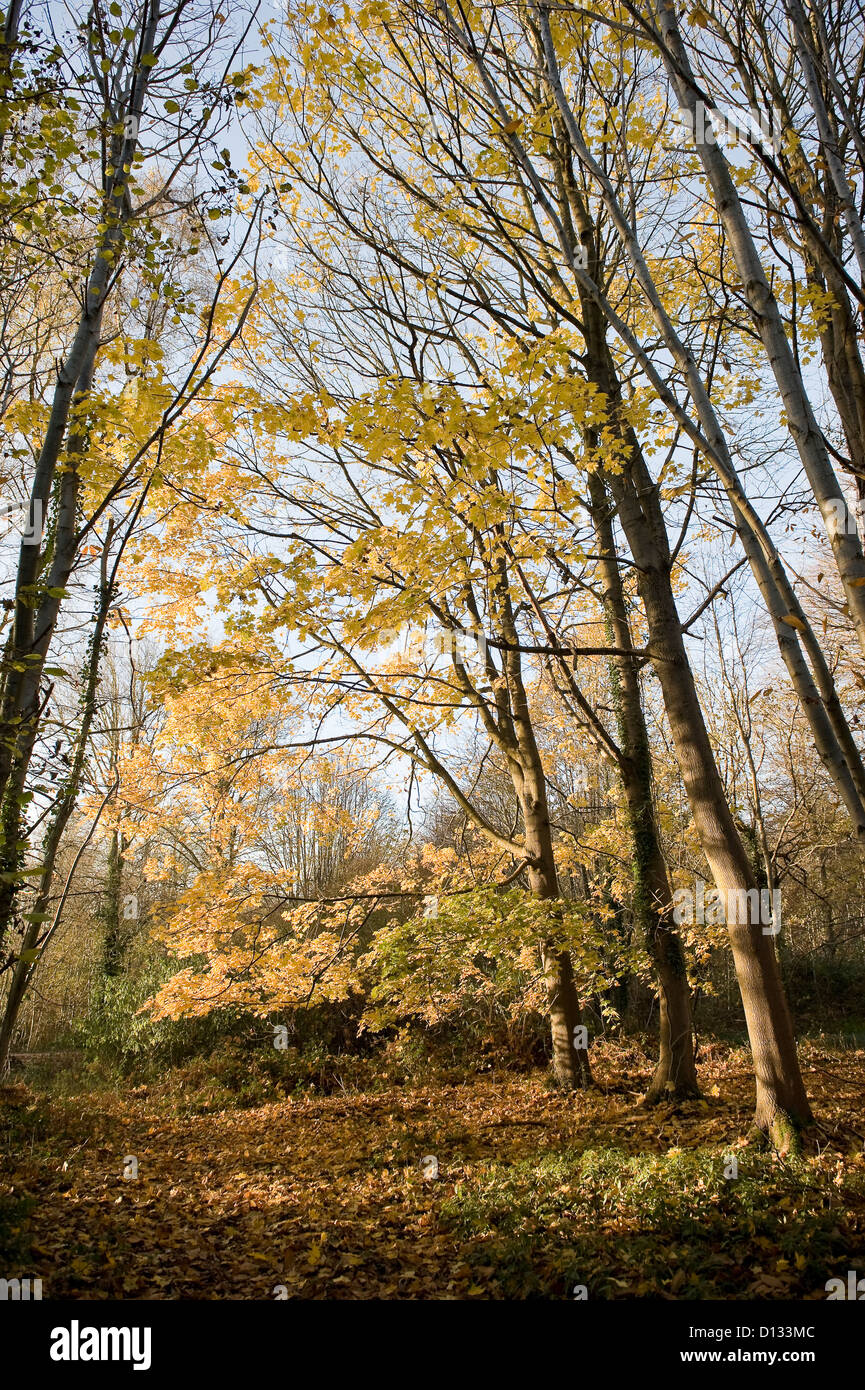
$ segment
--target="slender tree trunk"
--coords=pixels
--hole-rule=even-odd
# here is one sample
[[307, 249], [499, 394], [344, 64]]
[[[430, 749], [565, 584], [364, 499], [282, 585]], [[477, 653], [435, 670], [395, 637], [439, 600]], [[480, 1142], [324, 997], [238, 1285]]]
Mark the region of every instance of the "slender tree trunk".
[[865, 232], [841, 155], [836, 130], [824, 100], [813, 44], [813, 37], [800, 0], [784, 0], [784, 6], [795, 32], [797, 54], [805, 81], [809, 100], [816, 119], [824, 161], [837, 198], [843, 210], [844, 219], [854, 250], [863, 282], [865, 282]]
[[[795, 1044], [772, 938], [750, 905], [759, 897], [756, 876], [729, 809], [701, 709], [682, 634], [669, 574], [669, 554], [659, 550], [651, 535], [658, 536], [662, 521], [656, 491], [641, 478], [640, 492], [625, 475], [613, 476], [609, 481], [619, 504], [619, 514], [637, 566], [639, 588], [646, 615], [653, 665], [660, 684], [677, 758], [700, 843], [727, 912], [727, 925], [752, 1050], [757, 1090], [755, 1124], [784, 1152], [795, 1142], [795, 1130], [810, 1121], [811, 1114], [799, 1067]], [[654, 524], [647, 525], [646, 505], [653, 514]]]
[[102, 909], [102, 916], [104, 929], [103, 966], [105, 977], [116, 978], [120, 974], [124, 946], [121, 922], [121, 900], [123, 849], [120, 832], [115, 829], [111, 834], [109, 845], [105, 894]]
[[[75, 558], [76, 510], [79, 485], [78, 465], [87, 444], [80, 416], [88, 405], [99, 348], [104, 310], [129, 222], [124, 169], [132, 166], [137, 147], [137, 132], [151, 78], [151, 67], [143, 62], [137, 67], [124, 110], [115, 114], [125, 133], [116, 135], [111, 150], [112, 169], [104, 189], [104, 218], [87, 282], [81, 314], [64, 360], [59, 365], [51, 406], [34, 473], [30, 499], [30, 536], [20, 547], [15, 589], [15, 612], [0, 702], [0, 828], [3, 838], [0, 876], [0, 946], [9, 927], [18, 882], [22, 836], [22, 799], [30, 760], [38, 732], [40, 679]], [[65, 450], [67, 469], [60, 473], [58, 518], [54, 552], [46, 587], [39, 583], [47, 558], [43, 551], [41, 529]], [[153, 53], [160, 21], [159, 0], [150, 0], [140, 23], [141, 54]], [[21, 7], [15, 2], [7, 15], [5, 46], [0, 62], [8, 61]]]
[[[534, 731], [522, 676], [518, 637], [505, 575], [500, 583], [499, 616], [503, 635], [511, 648], [503, 657], [510, 698], [510, 719], [515, 747], [509, 759], [510, 772], [523, 816], [529, 884], [534, 896], [550, 904], [550, 912], [555, 918], [559, 889], [544, 770]], [[581, 1008], [569, 952], [549, 939], [541, 946], [551, 1024], [554, 1074], [562, 1088], [574, 1090], [594, 1085], [587, 1047], [581, 1045]]]
[[50, 898], [61, 841], [76, 804], [84, 768], [96, 706], [102, 653], [107, 621], [113, 597], [113, 587], [106, 579], [107, 551], [102, 560], [102, 576], [90, 648], [84, 674], [85, 684], [82, 706], [82, 718], [71, 768], [58, 799], [42, 848], [42, 863], [39, 885], [23, 935], [20, 949], [16, 960], [0, 1026], [0, 1076], [8, 1069], [8, 1053], [21, 1005], [41, 957], [33, 954], [39, 947]]
[[15, 1027], [33, 967], [28, 965], [25, 953], [33, 950], [39, 929], [36, 924], [29, 924], [22, 941], [21, 954], [15, 964], [0, 1024], [0, 1078], [9, 1071], [9, 1056]]
[[[17, 582], [15, 643], [12, 654], [19, 671], [12, 670], [7, 674], [1, 727], [10, 731], [0, 738], [0, 747], [8, 756], [8, 765], [0, 770], [0, 784], [5, 771], [6, 778], [2, 794], [2, 843], [0, 847], [0, 940], [1, 944], [12, 920], [15, 901], [21, 887], [20, 873], [26, 840], [25, 793], [26, 782], [41, 723], [40, 688], [42, 673], [76, 555], [75, 541], [80, 480], [77, 464], [86, 449], [86, 436], [83, 431], [70, 437], [71, 464], [59, 477], [54, 553], [44, 588], [34, 596], [34, 588], [21, 586], [21, 566]], [[80, 386], [81, 401], [86, 400], [91, 384], [90, 375]], [[39, 549], [23, 544], [21, 554]]]
[[755, 1126], [785, 1152], [795, 1143], [795, 1130], [811, 1120], [773, 940], [750, 905], [760, 900], [755, 874], [730, 812], [702, 712], [676, 606], [671, 577], [672, 560], [658, 489], [647, 467], [635, 431], [621, 420], [621, 390], [599, 313], [588, 305], [587, 373], [608, 399], [612, 422], [628, 452], [629, 467], [606, 478], [636, 567], [638, 588], [646, 617], [652, 663], [658, 678], [678, 762], [700, 844], [723, 902], [727, 905], [727, 926], [752, 1049], [757, 1088]]
[[[670, 550], [658, 489], [647, 468], [634, 430], [621, 422], [621, 393], [600, 310], [585, 291], [581, 296], [586, 327], [586, 373], [609, 401], [612, 421], [629, 453], [630, 467], [621, 473], [610, 472], [607, 481], [637, 569], [639, 590], [647, 620], [652, 661], [660, 685], [678, 761], [700, 843], [724, 904], [752, 904], [757, 893], [756, 878], [729, 809], [702, 713], [672, 588]], [[757, 1090], [755, 1125], [785, 1151], [795, 1142], [795, 1129], [811, 1119], [773, 942], [760, 921], [747, 920], [751, 913], [728, 913], [727, 925], [753, 1053]]]
[[558, 950], [548, 944], [542, 948], [542, 959], [547, 988], [547, 995], [553, 1052], [553, 1071], [559, 1086], [568, 1091], [590, 1088], [594, 1083], [587, 1048], [574, 1046], [579, 1037], [577, 1030], [581, 1025], [582, 1013], [573, 973], [573, 966], [569, 952]]
[[[560, 138], [564, 149], [570, 139], [583, 166], [600, 187], [609, 213], [667, 347], [685, 375], [704, 436], [694, 438], [720, 478], [729, 499], [740, 539], [773, 623], [781, 654], [810, 726], [817, 749], [860, 836], [865, 836], [865, 766], [837, 695], [833, 679], [821, 647], [791, 585], [779, 555], [763, 523], [742, 488], [720, 424], [696, 362], [666, 312], [632, 226], [625, 215], [609, 177], [589, 152], [561, 84], [549, 22], [545, 15], [540, 19], [544, 50], [552, 91], [563, 121]], [[588, 252], [589, 271], [599, 285], [603, 280], [603, 268], [597, 263], [596, 234], [584, 199], [577, 186], [568, 160], [562, 160], [561, 185], [582, 245]], [[603, 378], [603, 363], [596, 365], [606, 353], [605, 326], [611, 311], [583, 281], [578, 282], [590, 351], [595, 360], [592, 380]], [[637, 341], [619, 324], [662, 399], [689, 434], [694, 430], [690, 418], [682, 412]], [[839, 496], [828, 506], [834, 518], [846, 528], [847, 506]], [[799, 635], [813, 670], [813, 678], [799, 645]], [[568, 259], [573, 264], [574, 247], [563, 244]]]
[[865, 372], [859, 350], [856, 321], [845, 286], [827, 256], [820, 256], [818, 247], [814, 260], [819, 260], [819, 269], [815, 266], [809, 267], [808, 284], [824, 294], [828, 286], [832, 299], [828, 314], [820, 325], [821, 354], [826, 371], [826, 377], [843, 429], [849, 457], [860, 486], [865, 482]]
[[[582, 1026], [582, 1011], [573, 971], [570, 953], [552, 940], [542, 943], [542, 960], [546, 984], [553, 1053], [553, 1071], [559, 1086], [570, 1091], [587, 1088], [594, 1084], [587, 1046], [583, 1046], [579, 1030]], [[558, 886], [552, 848], [545, 793], [541, 802], [532, 799], [530, 793], [523, 803], [527, 853], [534, 855], [535, 862], [527, 870], [533, 896], [550, 903], [550, 911], [555, 917]]]
[[[586, 375], [608, 399], [611, 424], [620, 437], [630, 464], [621, 473], [610, 470], [607, 480], [636, 568], [639, 590], [646, 616], [653, 666], [659, 681], [679, 766], [699, 840], [723, 903], [728, 905], [727, 926], [751, 1044], [757, 1087], [755, 1125], [785, 1151], [795, 1142], [795, 1130], [811, 1120], [773, 940], [745, 907], [759, 899], [755, 875], [732, 818], [703, 716], [676, 606], [671, 577], [672, 560], [658, 488], [647, 467], [635, 431], [622, 418], [621, 388], [606, 338], [606, 319], [589, 285], [578, 282], [584, 321]], [[598, 169], [586, 148], [561, 88], [547, 16], [540, 21], [554, 93], [575, 143], [583, 146], [580, 158], [594, 171]], [[611, 201], [611, 211], [643, 281], [648, 273], [635, 238], [618, 207], [603, 171], [597, 171]], [[588, 215], [578, 202], [580, 239], [592, 240]], [[699, 377], [692, 390], [706, 397]], [[652, 284], [645, 281], [653, 303], [658, 300]]]
[[[726, 157], [715, 140], [703, 139], [697, 147], [737, 267], [754, 324], [762, 343], [785, 409], [788, 429], [795, 445], [825, 525], [857, 638], [865, 651], [865, 559], [853, 517], [849, 513], [788, 338], [779, 306], [767, 279]], [[655, 10], [662, 43], [661, 52], [682, 111], [697, 131], [701, 98], [679, 30], [675, 10], [668, 0], [656, 0]]]
[[[645, 1100], [650, 1104], [665, 1098], [685, 1098], [699, 1094], [695, 1063], [693, 1028], [685, 956], [672, 914], [672, 893], [660, 843], [652, 795], [651, 754], [635, 660], [617, 656], [611, 662], [619, 729], [619, 743], [623, 756], [619, 764], [633, 846], [634, 898], [635, 916], [640, 927], [658, 979], [660, 1017], [659, 1060]], [[588, 478], [590, 504], [597, 541], [611, 644], [622, 651], [632, 651], [632, 640], [613, 532], [609, 496], [600, 476], [593, 471]]]

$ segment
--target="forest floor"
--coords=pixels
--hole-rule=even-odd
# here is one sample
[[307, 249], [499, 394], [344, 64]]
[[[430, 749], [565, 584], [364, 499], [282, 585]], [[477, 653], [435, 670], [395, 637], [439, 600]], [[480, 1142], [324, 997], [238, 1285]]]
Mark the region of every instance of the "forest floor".
[[543, 1073], [491, 1072], [454, 1084], [404, 1085], [367, 1093], [305, 1094], [241, 1108], [203, 1102], [178, 1073], [152, 1085], [90, 1089], [81, 1075], [62, 1092], [18, 1082], [0, 1093], [0, 1276], [42, 1277], [44, 1298], [121, 1299], [425, 1298], [574, 1298], [583, 1285], [589, 1298], [826, 1298], [826, 1280], [865, 1267], [865, 1159], [862, 1142], [865, 1054], [803, 1044], [802, 1063], [820, 1126], [802, 1158], [790, 1161], [744, 1143], [754, 1098], [748, 1053], [710, 1043], [700, 1068], [705, 1100], [645, 1111], [638, 1102], [649, 1072], [632, 1050], [603, 1045], [595, 1067], [602, 1089], [569, 1099], [553, 1091]]

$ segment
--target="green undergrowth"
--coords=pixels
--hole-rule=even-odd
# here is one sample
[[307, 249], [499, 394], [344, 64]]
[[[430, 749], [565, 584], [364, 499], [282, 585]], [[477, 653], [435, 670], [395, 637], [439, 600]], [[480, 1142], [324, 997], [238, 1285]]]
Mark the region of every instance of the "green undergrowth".
[[495, 1165], [460, 1185], [441, 1210], [445, 1228], [472, 1244], [472, 1259], [479, 1268], [495, 1266], [504, 1297], [568, 1297], [585, 1285], [587, 1297], [778, 1298], [825, 1297], [825, 1280], [865, 1262], [865, 1168], [845, 1171], [843, 1189], [836, 1184], [836, 1174], [813, 1159], [781, 1163], [772, 1155], [749, 1151], [737, 1152], [738, 1177], [730, 1177], [732, 1153], [707, 1147], [637, 1155], [612, 1146], [550, 1151], [511, 1166]]

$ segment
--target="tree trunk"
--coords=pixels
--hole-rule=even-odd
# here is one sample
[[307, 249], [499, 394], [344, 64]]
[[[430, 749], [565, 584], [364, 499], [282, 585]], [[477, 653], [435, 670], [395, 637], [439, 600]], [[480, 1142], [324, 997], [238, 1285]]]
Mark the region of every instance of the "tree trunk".
[[576, 1031], [581, 1025], [581, 1008], [574, 979], [572, 962], [569, 952], [558, 950], [552, 944], [546, 943], [542, 949], [542, 959], [547, 988], [548, 1007], [550, 1019], [553, 1055], [553, 1069], [556, 1080], [563, 1089], [571, 1091], [588, 1088], [594, 1084], [587, 1048], [574, 1045], [580, 1039]]
[[103, 966], [105, 976], [109, 978], [117, 977], [121, 972], [121, 963], [124, 949], [123, 930], [121, 923], [121, 897], [123, 854], [120, 832], [116, 829], [111, 833], [108, 856], [105, 894], [101, 913], [104, 927]]
[[[660, 1030], [658, 1063], [645, 1099], [650, 1104], [665, 1098], [681, 1099], [698, 1095], [689, 989], [683, 948], [672, 915], [672, 894], [659, 836], [652, 797], [651, 756], [638, 676], [634, 660], [618, 656], [611, 661], [620, 745], [623, 756], [619, 763], [633, 845], [634, 901], [635, 915], [654, 966], [659, 986]], [[632, 640], [614, 538], [608, 493], [598, 473], [590, 473], [588, 481], [591, 510], [598, 546], [602, 581], [611, 645], [622, 651], [632, 651]]]
[[76, 805], [89, 744], [91, 730], [96, 711], [100, 669], [108, 615], [113, 599], [113, 587], [106, 579], [107, 551], [103, 553], [102, 576], [89, 652], [84, 674], [85, 684], [82, 702], [82, 717], [74, 756], [68, 777], [60, 792], [42, 847], [43, 860], [38, 888], [33, 901], [29, 921], [23, 933], [20, 951], [16, 960], [0, 1026], [0, 1076], [8, 1069], [8, 1054], [19, 1010], [42, 955], [30, 957], [30, 953], [43, 946], [59, 920], [63, 904], [62, 897], [50, 932], [41, 940], [55, 874], [56, 863], [62, 838]]
[[619, 513], [637, 567], [639, 588], [646, 615], [653, 664], [661, 689], [678, 761], [700, 843], [723, 902], [728, 905], [727, 926], [751, 1044], [757, 1087], [755, 1125], [786, 1152], [794, 1141], [794, 1130], [812, 1119], [798, 1063], [793, 1033], [772, 939], [749, 908], [757, 892], [756, 877], [727, 804], [684, 643], [670, 579], [668, 553], [658, 553], [657, 539], [663, 524], [655, 488], [641, 477], [639, 494], [631, 479], [621, 474], [609, 480], [619, 505]]
[[[502, 585], [500, 620], [504, 637], [513, 649], [504, 653], [503, 661], [508, 683], [511, 717], [515, 747], [509, 759], [510, 772], [523, 817], [528, 880], [534, 897], [549, 903], [551, 915], [555, 916], [559, 890], [544, 770], [534, 732], [522, 677], [518, 638], [507, 587]], [[581, 1027], [581, 1008], [569, 952], [550, 940], [542, 944], [542, 955], [551, 1025], [554, 1073], [560, 1086], [571, 1091], [594, 1085], [587, 1049], [576, 1030]]]
[[[663, 305], [636, 236], [619, 203], [613, 185], [589, 152], [562, 88], [548, 19], [541, 17], [544, 50], [553, 93], [564, 122], [561, 138], [567, 133], [581, 162], [600, 187], [607, 207], [668, 350], [685, 375], [704, 435], [695, 434], [689, 416], [683, 412], [635, 338], [630, 345], [661, 398], [711, 462], [727, 493], [742, 544], [772, 620], [782, 656], [814, 737], [815, 745], [860, 836], [865, 837], [865, 767], [842, 708], [822, 649], [787, 577], [786, 570], [766, 528], [744, 492], [708, 392], [691, 351], [680, 338]], [[606, 378], [603, 360], [606, 351], [605, 322], [612, 322], [611, 310], [584, 281], [578, 281], [591, 363], [586, 370], [600, 386]], [[562, 183], [581, 243], [588, 251], [589, 269], [598, 285], [603, 281], [602, 266], [595, 264], [597, 240], [585, 200], [575, 182], [568, 160], [562, 164]], [[827, 506], [837, 523], [847, 526], [847, 506], [839, 495]], [[799, 647], [798, 632], [814, 671], [813, 679]], [[620, 323], [617, 330], [629, 338], [628, 330]], [[573, 246], [565, 252], [573, 262]]]
[[586, 373], [608, 400], [611, 422], [626, 449], [629, 465], [621, 472], [610, 471], [607, 480], [636, 567], [637, 581], [647, 623], [652, 663], [660, 685], [677, 759], [700, 843], [723, 903], [736, 905], [736, 913], [727, 915], [727, 924], [752, 1050], [757, 1088], [755, 1126], [786, 1152], [795, 1141], [795, 1130], [812, 1119], [798, 1061], [793, 1034], [772, 937], [764, 933], [760, 920], [740, 920], [739, 907], [759, 899], [754, 871], [732, 818], [702, 713], [672, 588], [672, 559], [658, 488], [648, 469], [636, 433], [621, 417], [621, 390], [600, 312], [585, 294], [582, 298], [586, 327]]
[[[696, 145], [733, 255], [756, 330], [762, 342], [784, 406], [788, 428], [822, 516], [847, 601], [851, 621], [863, 651], [865, 644], [865, 561], [854, 519], [849, 513], [787, 335], [779, 307], [766, 276], [727, 159], [715, 140], [703, 139]], [[697, 130], [701, 98], [681, 36], [674, 8], [667, 0], [656, 0], [655, 9], [662, 43], [661, 52], [682, 111]]]
[[[542, 944], [542, 956], [551, 1026], [554, 1074], [560, 1086], [571, 1091], [593, 1086], [593, 1080], [588, 1051], [577, 1031], [582, 1025], [582, 1013], [569, 952], [551, 940]], [[526, 853], [530, 861], [527, 871], [531, 890], [535, 897], [550, 904], [551, 917], [557, 915], [556, 903], [559, 893], [544, 776], [538, 749], [534, 747], [534, 758], [524, 744], [523, 753], [529, 752], [530, 768], [521, 768], [517, 788], [524, 821]]]
[[[137, 132], [151, 78], [151, 65], [138, 63], [123, 111], [114, 113], [124, 132], [115, 136], [111, 150], [111, 167], [103, 193], [104, 213], [78, 321], [67, 354], [58, 367], [51, 405], [35, 468], [30, 497], [30, 524], [33, 534], [21, 543], [15, 586], [14, 616], [0, 703], [0, 796], [3, 840], [0, 867], [0, 946], [12, 920], [15, 896], [20, 885], [21, 852], [18, 847], [24, 838], [22, 797], [40, 721], [39, 692], [41, 676], [76, 556], [77, 510], [80, 481], [78, 467], [88, 444], [83, 420], [88, 406], [99, 348], [105, 304], [113, 284], [118, 256], [127, 232], [130, 214], [124, 169], [132, 166], [137, 148]], [[48, 554], [42, 544], [42, 527], [59, 471], [59, 504], [49, 574], [44, 588], [41, 580]], [[138, 36], [141, 54], [153, 53], [161, 18], [159, 0], [152, 0], [142, 15]], [[7, 16], [5, 46], [0, 62], [8, 62], [21, 8], [16, 2]]]

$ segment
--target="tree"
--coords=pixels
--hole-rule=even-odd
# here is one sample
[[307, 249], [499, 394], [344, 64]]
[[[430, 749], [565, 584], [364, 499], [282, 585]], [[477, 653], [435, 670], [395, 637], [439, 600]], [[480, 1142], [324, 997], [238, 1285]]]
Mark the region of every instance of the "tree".
[[[132, 6], [124, 19], [119, 5], [92, 8], [68, 54], [37, 33], [28, 44], [35, 76], [22, 60], [14, 70], [25, 103], [43, 99], [40, 63], [51, 63], [65, 84], [61, 101], [53, 94], [40, 134], [57, 137], [46, 149], [34, 141], [6, 147], [3, 210], [12, 230], [13, 263], [29, 237], [32, 269], [54, 262], [71, 272], [62, 291], [36, 310], [48, 312], [24, 352], [18, 299], [11, 319], [15, 352], [4, 418], [9, 456], [33, 462], [12, 599], [13, 620], [3, 660], [0, 706], [0, 798], [3, 842], [0, 857], [0, 941], [19, 923], [19, 899], [30, 874], [39, 874], [39, 886], [21, 925], [24, 959], [13, 951], [4, 960], [14, 977], [5, 1026], [6, 1043], [24, 989], [32, 974], [60, 839], [76, 804], [96, 702], [103, 634], [117, 603], [120, 562], [144, 512], [164, 504], [163, 484], [178, 426], [215, 374], [228, 343], [241, 331], [255, 287], [231, 285], [238, 250], [224, 264], [208, 225], [238, 181], [230, 171], [198, 206], [178, 185], [194, 174], [226, 118], [246, 77], [235, 63], [249, 15], [228, 39], [219, 34], [225, 19], [187, 0], [164, 11], [155, 2]], [[69, 603], [93, 555], [101, 556], [94, 638], [89, 647], [79, 726], [70, 733], [73, 750], [52, 810], [52, 792], [30, 775], [47, 729], [50, 682], [64, 673], [48, 666], [49, 651], [67, 643], [75, 621]], [[217, 285], [203, 297], [179, 281], [201, 255], [202, 242], [213, 252]], [[36, 866], [28, 861], [30, 831], [51, 814]], [[248, 244], [258, 224], [255, 208], [238, 242]], [[224, 323], [229, 285], [237, 309]], [[187, 454], [188, 441], [177, 444], [176, 459]], [[20, 388], [26, 371], [31, 398]]]
[[[498, 9], [493, 22], [497, 41], [481, 40], [450, 14], [381, 15], [363, 75], [362, 122], [351, 105], [357, 61], [355, 44], [369, 50], [372, 31], [353, 30], [345, 62], [339, 26], [323, 36], [333, 60], [322, 83], [318, 107], [308, 88], [299, 104], [305, 146], [279, 144], [278, 155], [307, 196], [326, 205], [342, 235], [353, 234], [361, 246], [374, 247], [394, 274], [421, 284], [449, 326], [455, 315], [496, 325], [537, 372], [555, 383], [560, 402], [583, 412], [587, 384], [599, 419], [604, 471], [638, 578], [653, 665], [658, 676], [694, 819], [718, 889], [726, 902], [738, 903], [756, 887], [751, 864], [726, 803], [689, 663], [671, 580], [673, 557], [660, 498], [632, 420], [639, 417], [639, 403], [626, 403], [606, 333], [611, 323], [666, 407], [676, 404], [640, 344], [599, 286], [600, 234], [556, 146], [556, 123], [542, 92], [545, 82], [575, 155], [584, 147], [566, 103], [562, 110], [547, 47], [511, 13]], [[759, 924], [731, 917], [729, 926], [758, 1075], [757, 1127], [784, 1136], [788, 1119], [804, 1123], [808, 1113], [772, 943]], [[408, 205], [406, 227], [423, 217], [430, 237], [437, 207], [444, 209], [435, 265], [385, 234], [370, 213], [369, 190], [352, 196], [315, 127], [321, 110], [340, 128], [354, 159], [367, 158], [379, 188], [383, 182]], [[386, 98], [376, 105], [366, 86], [372, 74], [380, 91], [385, 71], [404, 93], [396, 110]], [[604, 175], [594, 196], [616, 227], [616, 210]], [[436, 133], [432, 144], [418, 143], [419, 112], [426, 110]], [[279, 67], [271, 90], [282, 94], [288, 84], [286, 69]], [[582, 163], [588, 183], [598, 178], [597, 160]], [[404, 53], [416, 50], [425, 54], [422, 67], [404, 61]], [[527, 85], [521, 74], [537, 75], [541, 62], [540, 87]], [[495, 155], [490, 151], [490, 126], [501, 143]], [[514, 117], [514, 99], [526, 100], [526, 110]], [[713, 446], [698, 432], [699, 446], [712, 456]]]

